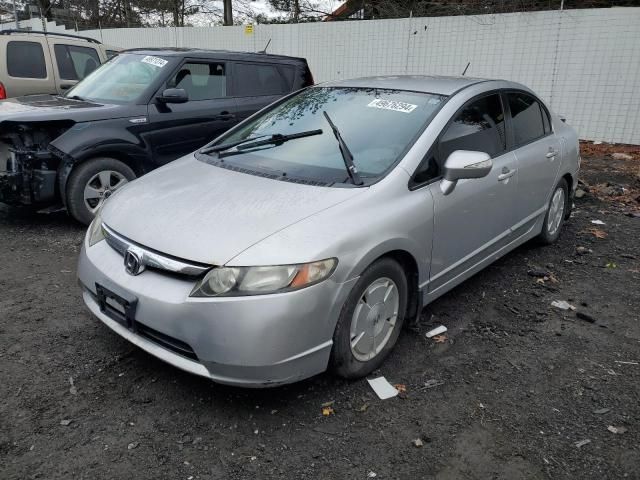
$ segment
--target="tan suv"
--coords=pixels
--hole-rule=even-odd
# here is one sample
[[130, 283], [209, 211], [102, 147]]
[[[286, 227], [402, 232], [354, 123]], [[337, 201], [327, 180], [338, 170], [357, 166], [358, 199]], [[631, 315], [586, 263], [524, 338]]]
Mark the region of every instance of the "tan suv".
[[117, 54], [120, 49], [105, 46], [95, 39], [67, 34], [31, 31], [4, 30], [0, 32], [0, 99], [33, 94], [60, 94], [73, 86], [111, 57]]

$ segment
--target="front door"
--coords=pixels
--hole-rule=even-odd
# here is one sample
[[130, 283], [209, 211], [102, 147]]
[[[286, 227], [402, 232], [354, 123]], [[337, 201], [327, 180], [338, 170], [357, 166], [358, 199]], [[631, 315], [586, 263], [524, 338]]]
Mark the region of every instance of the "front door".
[[516, 209], [519, 222], [516, 232], [517, 235], [526, 234], [535, 224], [538, 219], [546, 213], [548, 200], [555, 185], [561, 162], [561, 145], [551, 128], [548, 114], [545, 107], [536, 99], [528, 93], [516, 91], [510, 92], [505, 95], [510, 112], [510, 142], [513, 146], [518, 168], [518, 193], [514, 208]]
[[227, 94], [229, 81], [226, 69], [227, 65], [223, 62], [198, 60], [187, 60], [167, 83], [159, 93], [165, 88], [185, 89], [189, 99], [185, 104], [164, 104], [152, 99], [149, 108], [150, 131], [144, 135], [151, 146], [156, 165], [161, 165], [194, 151], [214, 139], [237, 123], [237, 107], [236, 100]]
[[101, 65], [101, 60], [97, 48], [87, 43], [79, 44], [71, 41], [49, 38], [49, 48], [54, 61], [56, 76], [56, 88], [59, 93], [63, 93], [72, 87], [95, 70]]
[[498, 251], [512, 240], [511, 228], [517, 220], [512, 207], [517, 194], [518, 175], [515, 156], [506, 150], [505, 114], [499, 94], [493, 93], [472, 100], [459, 111], [441, 136], [437, 147], [438, 163], [442, 165], [453, 151], [460, 150], [482, 151], [491, 155], [493, 164], [491, 172], [485, 178], [460, 180], [451, 194], [445, 196], [440, 189], [440, 181], [429, 185], [434, 203], [434, 220], [432, 258], [429, 288], [430, 294], [449, 287], [480, 262]]

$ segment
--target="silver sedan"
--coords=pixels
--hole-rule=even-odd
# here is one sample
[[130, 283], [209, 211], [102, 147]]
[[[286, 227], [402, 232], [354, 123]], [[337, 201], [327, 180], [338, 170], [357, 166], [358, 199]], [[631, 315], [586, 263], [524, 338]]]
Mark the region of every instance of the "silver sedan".
[[448, 77], [407, 76], [366, 78], [322, 84], [290, 95], [251, 117], [203, 148], [124, 186], [108, 200], [88, 230], [80, 257], [78, 273], [86, 306], [107, 326], [139, 347], [181, 369], [224, 383], [255, 387], [290, 383], [329, 369], [346, 378], [362, 377], [378, 367], [396, 343], [404, 322], [420, 313], [421, 308], [519, 245], [534, 238], [546, 244], [556, 241], [568, 216], [579, 167], [577, 135], [528, 88], [512, 82]]

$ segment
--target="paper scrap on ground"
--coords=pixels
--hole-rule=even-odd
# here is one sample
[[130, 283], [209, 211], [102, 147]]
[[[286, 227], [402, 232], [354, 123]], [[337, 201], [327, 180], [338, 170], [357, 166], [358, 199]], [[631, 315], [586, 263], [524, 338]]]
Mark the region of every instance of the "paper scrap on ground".
[[383, 400], [394, 397], [398, 395], [398, 390], [391, 385], [384, 377], [380, 377], [373, 379], [367, 379], [368, 383], [380, 399]]
[[447, 330], [448, 329], [444, 326], [442, 325], [438, 327], [427, 332], [426, 335], [427, 338], [431, 338], [437, 335], [439, 335], [446, 332]]
[[591, 220], [591, 223], [597, 225], [605, 225], [605, 222], [604, 222], [600, 220]]
[[552, 306], [558, 308], [562, 310], [575, 310], [575, 307], [567, 302], [563, 300], [562, 301], [558, 301], [556, 300], [551, 303]]

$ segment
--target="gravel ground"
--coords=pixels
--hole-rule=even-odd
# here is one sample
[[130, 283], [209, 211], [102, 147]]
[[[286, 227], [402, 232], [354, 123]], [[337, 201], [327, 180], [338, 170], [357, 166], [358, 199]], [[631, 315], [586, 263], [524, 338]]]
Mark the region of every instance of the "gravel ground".
[[[640, 219], [632, 199], [607, 198], [601, 185], [626, 186], [625, 195], [640, 187], [640, 159], [620, 161], [590, 152], [583, 165], [586, 195], [576, 201], [576, 209], [556, 246], [522, 246], [426, 308], [416, 329], [406, 331], [379, 373], [395, 384], [406, 384], [406, 393], [385, 402], [377, 399], [365, 380], [349, 382], [324, 374], [295, 385], [269, 390], [245, 390], [221, 386], [172, 368], [129, 344], [88, 314], [82, 304], [75, 277], [75, 264], [84, 230], [63, 215], [27, 215], [3, 210], [0, 220], [0, 479], [137, 478], [141, 479], [342, 478], [532, 479], [543, 478], [640, 478]], [[449, 328], [444, 344], [426, 339], [423, 333], [441, 323]], [[555, 300], [566, 300], [578, 310], [562, 311], [549, 305]], [[322, 416], [322, 403], [333, 401], [334, 415]]]

